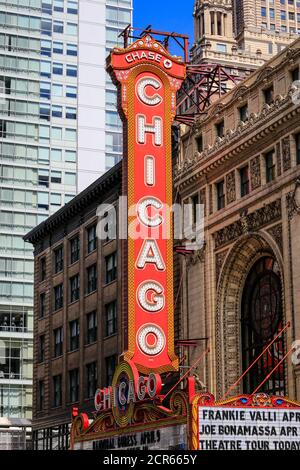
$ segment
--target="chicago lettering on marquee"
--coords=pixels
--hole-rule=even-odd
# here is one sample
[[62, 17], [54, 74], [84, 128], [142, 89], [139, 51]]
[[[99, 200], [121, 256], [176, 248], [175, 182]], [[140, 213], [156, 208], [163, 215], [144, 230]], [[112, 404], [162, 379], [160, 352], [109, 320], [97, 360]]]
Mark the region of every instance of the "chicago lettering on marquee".
[[128, 257], [127, 304], [128, 344], [124, 359], [133, 363], [140, 372], [148, 374], [154, 371], [160, 373], [178, 369], [178, 359], [174, 353], [173, 266], [172, 223], [170, 210], [172, 201], [171, 125], [176, 113], [176, 95], [185, 77], [185, 66], [180, 58], [171, 56], [164, 47], [147, 34], [126, 49], [115, 48], [108, 60], [108, 70], [119, 89], [120, 114], [125, 122], [125, 139], [127, 146], [124, 157], [123, 174], [128, 200], [128, 234], [127, 249]]

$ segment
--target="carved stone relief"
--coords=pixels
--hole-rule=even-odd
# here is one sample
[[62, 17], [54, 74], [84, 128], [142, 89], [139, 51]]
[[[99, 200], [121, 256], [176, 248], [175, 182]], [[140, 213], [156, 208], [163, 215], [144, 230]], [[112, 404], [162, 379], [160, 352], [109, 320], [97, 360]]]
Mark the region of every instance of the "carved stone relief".
[[251, 186], [252, 190], [253, 190], [261, 186], [261, 174], [260, 161], [260, 157], [258, 156], [250, 160], [250, 170]]

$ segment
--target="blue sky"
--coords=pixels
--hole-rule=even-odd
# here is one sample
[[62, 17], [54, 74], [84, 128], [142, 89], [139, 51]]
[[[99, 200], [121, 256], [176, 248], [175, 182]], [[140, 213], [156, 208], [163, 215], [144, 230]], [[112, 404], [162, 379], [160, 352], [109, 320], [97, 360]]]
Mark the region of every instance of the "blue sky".
[[151, 24], [153, 29], [172, 32], [176, 32], [182, 34], [188, 34], [190, 38], [190, 47], [193, 42], [193, 10], [194, 0], [133, 0], [133, 26], [143, 28]]

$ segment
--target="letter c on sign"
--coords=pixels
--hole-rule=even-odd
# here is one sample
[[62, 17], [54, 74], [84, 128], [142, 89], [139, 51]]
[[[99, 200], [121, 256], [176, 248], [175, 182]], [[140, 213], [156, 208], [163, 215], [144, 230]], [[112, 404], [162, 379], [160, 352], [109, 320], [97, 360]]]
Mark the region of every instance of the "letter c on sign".
[[145, 225], [147, 227], [157, 227], [161, 224], [163, 220], [161, 216], [158, 214], [152, 217], [148, 216], [146, 211], [149, 206], [151, 206], [158, 210], [162, 209], [163, 205], [162, 203], [159, 199], [152, 197], [151, 197], [140, 200], [137, 205], [137, 209], [138, 217], [141, 223]]
[[149, 106], [154, 106], [160, 104], [162, 100], [161, 96], [159, 94], [155, 94], [151, 96], [146, 93], [146, 87], [151, 85], [154, 89], [158, 90], [161, 86], [160, 82], [156, 79], [151, 77], [145, 77], [140, 80], [137, 85], [137, 92], [140, 99], [143, 103]]

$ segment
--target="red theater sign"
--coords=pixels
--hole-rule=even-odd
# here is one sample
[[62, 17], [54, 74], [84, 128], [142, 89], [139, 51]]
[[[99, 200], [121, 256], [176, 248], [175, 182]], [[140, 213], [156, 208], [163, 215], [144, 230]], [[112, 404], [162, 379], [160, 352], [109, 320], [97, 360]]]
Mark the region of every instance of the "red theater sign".
[[163, 47], [150, 36], [146, 35], [126, 49], [115, 48], [109, 59], [108, 69], [114, 81], [119, 87], [120, 110], [125, 124], [125, 140], [127, 136], [127, 153], [124, 157], [123, 176], [126, 180], [128, 203], [128, 347], [123, 359], [132, 361], [139, 371], [147, 374], [154, 371], [160, 373], [178, 369], [178, 360], [174, 352], [173, 289], [173, 257], [172, 224], [170, 211], [172, 200], [171, 125], [176, 112], [176, 93], [180, 87], [185, 76], [185, 67], [180, 58], [171, 56]]

